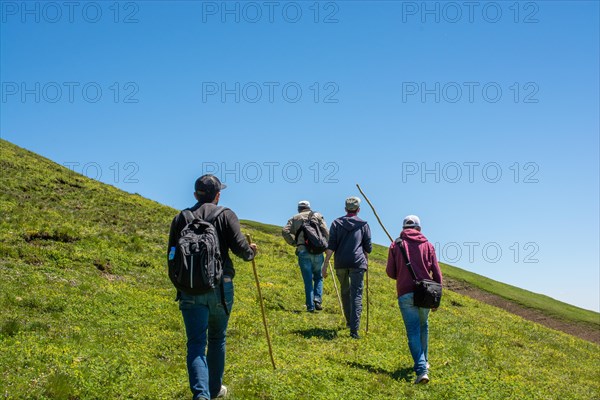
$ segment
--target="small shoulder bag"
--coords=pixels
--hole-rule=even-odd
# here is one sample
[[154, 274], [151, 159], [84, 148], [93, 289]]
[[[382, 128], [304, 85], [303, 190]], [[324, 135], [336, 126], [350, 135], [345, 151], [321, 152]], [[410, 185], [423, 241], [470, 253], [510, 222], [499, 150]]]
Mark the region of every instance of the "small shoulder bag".
[[415, 307], [430, 308], [438, 308], [440, 304], [442, 296], [442, 285], [430, 279], [418, 280], [410, 262], [408, 258], [407, 252], [401, 239], [399, 239], [396, 243], [400, 248], [406, 265], [408, 268], [413, 278], [416, 288], [414, 292], [414, 299], [413, 303]]

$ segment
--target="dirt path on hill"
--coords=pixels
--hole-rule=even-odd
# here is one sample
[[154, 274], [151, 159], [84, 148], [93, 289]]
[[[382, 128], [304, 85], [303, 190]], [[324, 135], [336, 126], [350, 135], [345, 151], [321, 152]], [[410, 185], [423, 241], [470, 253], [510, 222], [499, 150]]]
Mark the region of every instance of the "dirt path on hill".
[[497, 307], [501, 308], [526, 319], [543, 325], [553, 329], [558, 330], [594, 343], [600, 344], [600, 329], [585, 323], [580, 323], [570, 322], [546, 315], [540, 311], [522, 306], [509, 300], [474, 287], [465, 282], [446, 278], [444, 280], [444, 286], [450, 290]]

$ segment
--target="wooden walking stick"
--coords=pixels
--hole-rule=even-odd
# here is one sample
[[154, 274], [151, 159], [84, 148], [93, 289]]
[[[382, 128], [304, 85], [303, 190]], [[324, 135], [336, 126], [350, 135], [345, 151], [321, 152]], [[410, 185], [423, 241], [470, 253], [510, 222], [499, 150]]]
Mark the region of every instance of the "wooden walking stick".
[[[275, 361], [273, 355], [272, 347], [270, 338], [266, 316], [264, 308], [263, 299], [260, 286], [256, 265], [254, 258], [253, 257], [252, 263], [255, 280], [258, 292], [259, 301], [262, 315], [263, 322], [266, 334], [267, 344], [268, 342], [269, 353], [272, 365], [275, 370], [276, 368]], [[249, 244], [253, 243], [252, 242], [250, 234], [246, 234], [246, 237]]]
[[391, 242], [395, 242], [394, 241], [389, 233], [381, 221], [374, 207], [367, 197], [358, 184], [356, 184], [357, 187], [359, 191], [365, 199], [371, 208], [380, 225], [381, 226]]
[[[381, 221], [374, 207], [359, 185], [356, 184], [357, 187], [362, 196], [363, 196], [371, 208], [376, 218], [391, 242], [394, 242], [391, 236]], [[368, 334], [369, 312], [369, 295], [368, 272], [368, 268], [366, 274], [366, 288], [367, 308], [367, 312], [366, 331]]]
[[328, 265], [332, 276], [332, 280], [334, 285], [338, 300], [340, 308], [342, 315], [342, 316], [346, 317], [345, 316], [342, 303], [341, 296], [338, 289], [336, 281], [336, 277], [334, 273], [334, 270], [330, 262], [331, 261], [328, 261]]
[[368, 334], [369, 326], [369, 278], [368, 269], [367, 267], [366, 274], [366, 322], [365, 333]]

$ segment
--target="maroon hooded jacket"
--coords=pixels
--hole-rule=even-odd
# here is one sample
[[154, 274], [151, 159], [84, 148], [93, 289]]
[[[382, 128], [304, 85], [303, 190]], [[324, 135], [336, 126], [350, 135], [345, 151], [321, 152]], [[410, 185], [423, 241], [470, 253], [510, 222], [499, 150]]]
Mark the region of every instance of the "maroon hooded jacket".
[[[415, 229], [404, 229], [401, 233], [400, 238], [402, 239], [407, 250], [407, 255], [417, 278], [417, 280], [430, 279], [442, 284], [442, 274], [436, 256], [434, 247], [421, 232]], [[414, 292], [415, 286], [412, 276], [405, 263], [402, 252], [398, 246], [398, 241], [392, 243], [389, 249], [386, 272], [389, 277], [396, 280], [397, 293], [398, 297], [410, 292]]]

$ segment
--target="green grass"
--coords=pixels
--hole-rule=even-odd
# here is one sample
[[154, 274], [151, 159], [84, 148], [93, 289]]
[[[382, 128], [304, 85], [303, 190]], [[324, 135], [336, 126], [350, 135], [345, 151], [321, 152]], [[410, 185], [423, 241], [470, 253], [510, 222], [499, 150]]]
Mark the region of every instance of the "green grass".
[[600, 314], [589, 310], [584, 309], [565, 303], [544, 295], [532, 292], [493, 280], [477, 274], [463, 270], [459, 268], [443, 264], [442, 267], [445, 275], [465, 282], [488, 292], [493, 293], [524, 306], [530, 308], [536, 309], [543, 312], [548, 315], [562, 319], [566, 321], [586, 323], [596, 329], [600, 329]]
[[[493, 280], [477, 274], [444, 263], [440, 263], [444, 276], [454, 280], [466, 282], [470, 285], [493, 294], [495, 294], [519, 304], [525, 307], [538, 310], [550, 316], [570, 322], [589, 324], [593, 329], [600, 329], [600, 314], [596, 312], [580, 308], [557, 300], [547, 296], [529, 291]], [[272, 234], [276, 236], [280, 235], [281, 227], [250, 221], [242, 221], [248, 226]], [[380, 263], [385, 264], [387, 259], [387, 247], [374, 244], [374, 249], [371, 259]]]
[[[86, 178], [6, 142], [0, 141], [0, 344], [0, 395], [7, 399], [190, 399], [185, 364], [185, 334], [165, 265], [165, 248], [170, 221], [176, 210]], [[325, 281], [325, 311], [313, 315], [303, 312], [303, 288], [293, 249], [279, 237], [279, 228], [244, 220], [244, 231], [251, 234], [262, 250], [257, 260], [278, 370], [271, 368], [250, 264], [235, 260], [237, 273], [235, 281], [236, 295], [229, 330], [225, 383], [229, 386], [232, 399], [383, 399], [398, 398], [433, 399], [592, 399], [600, 397], [599, 346], [527, 321], [509, 313], [448, 291], [445, 295], [442, 308], [431, 316], [430, 362], [432, 382], [426, 386], [412, 386], [411, 361], [395, 296], [394, 282], [384, 275], [385, 248], [377, 247], [370, 275], [370, 333], [358, 342], [350, 339], [343, 325], [330, 278]], [[461, 272], [444, 268], [448, 275]]]

